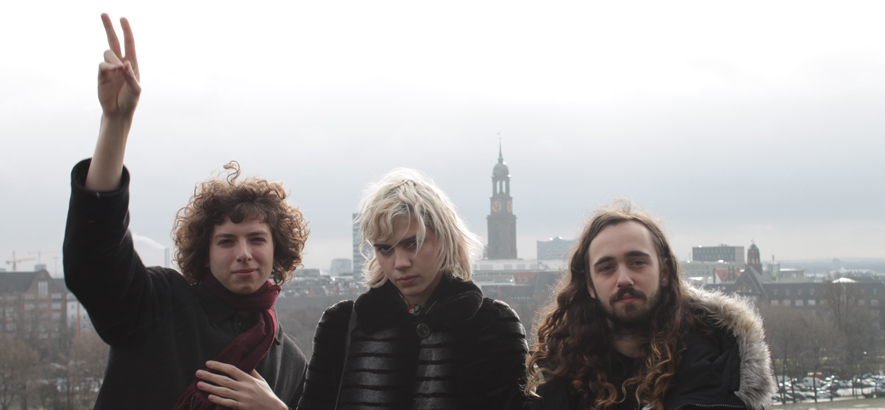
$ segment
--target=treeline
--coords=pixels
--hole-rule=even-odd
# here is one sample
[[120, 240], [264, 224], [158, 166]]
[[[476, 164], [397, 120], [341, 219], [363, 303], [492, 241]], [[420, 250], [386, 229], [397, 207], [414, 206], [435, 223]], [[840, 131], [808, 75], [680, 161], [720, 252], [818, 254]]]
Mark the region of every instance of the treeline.
[[35, 332], [31, 334], [0, 335], [0, 409], [35, 409], [70, 410], [89, 409], [93, 407], [104, 372], [109, 347], [93, 332], [88, 332], [76, 337], [64, 337], [60, 340], [49, 340]]
[[835, 375], [843, 380], [854, 380], [866, 373], [878, 373], [881, 365], [880, 357], [882, 350], [883, 334], [878, 317], [873, 317], [873, 311], [863, 295], [861, 283], [839, 283], [825, 282], [820, 286], [821, 299], [814, 311], [787, 307], [770, 306], [761, 308], [767, 340], [771, 351], [776, 375], [800, 379], [809, 374]]
[[[809, 373], [828, 375], [833, 374], [844, 380], [852, 380], [861, 374], [880, 371], [883, 337], [883, 331], [876, 325], [879, 321], [862, 295], [860, 284], [823, 283], [820, 288], [821, 301], [814, 311], [780, 306], [759, 306], [777, 375], [801, 379]], [[48, 348], [37, 335], [16, 337], [0, 335], [0, 409], [32, 409], [75, 410], [92, 408], [104, 373], [108, 349], [93, 331]], [[286, 334], [292, 336], [307, 357], [311, 356], [314, 331], [322, 313], [329, 306], [309, 306], [277, 313]], [[526, 329], [530, 344], [533, 340], [535, 315], [551, 300], [549, 291], [536, 293], [533, 297], [515, 300], [503, 299], [518, 313]]]

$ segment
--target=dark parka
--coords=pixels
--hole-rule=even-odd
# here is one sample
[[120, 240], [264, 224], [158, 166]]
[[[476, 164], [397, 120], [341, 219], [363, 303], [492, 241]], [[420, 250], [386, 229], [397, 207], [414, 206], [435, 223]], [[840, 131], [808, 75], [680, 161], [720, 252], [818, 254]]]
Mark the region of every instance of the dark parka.
[[[120, 189], [99, 193], [85, 189], [84, 183], [89, 164], [88, 159], [78, 164], [72, 172], [72, 190], [64, 246], [65, 283], [87, 310], [98, 334], [111, 346], [105, 376], [94, 409], [171, 409], [194, 378], [196, 370], [205, 368], [205, 362], [214, 358], [235, 338], [254, 324], [245, 322], [237, 316], [237, 312], [200, 284], [192, 287], [177, 271], [156, 267], [145, 268], [134, 249], [131, 234], [128, 230], [129, 173], [124, 168]], [[282, 401], [294, 408], [300, 397], [306, 359], [291, 339], [278, 327], [274, 343], [256, 369]]]
[[[712, 334], [697, 332], [690, 333], [686, 340], [687, 349], [683, 351], [674, 378], [674, 383], [664, 401], [664, 410], [712, 409], [727, 410], [731, 409], [766, 410], [771, 408], [776, 387], [772, 373], [769, 348], [765, 342], [761, 319], [753, 307], [748, 302], [716, 292], [703, 291], [686, 285], [690, 308], [699, 314], [704, 322], [712, 326]], [[568, 380], [556, 379], [538, 387], [537, 393], [542, 397], [531, 402], [531, 410], [582, 410], [579, 397]]]
[[524, 361], [527, 350], [523, 328], [515, 312], [502, 302], [484, 298], [476, 285], [446, 275], [425, 306], [423, 314], [416, 316], [409, 314], [394, 285], [388, 282], [361, 295], [355, 302], [347, 301], [335, 305], [324, 312], [317, 329], [302, 400], [298, 410], [334, 410], [343, 363], [344, 342], [351, 313], [355, 310], [357, 319], [351, 338], [339, 409], [492, 409], [521, 409], [526, 403], [520, 385], [524, 380]]

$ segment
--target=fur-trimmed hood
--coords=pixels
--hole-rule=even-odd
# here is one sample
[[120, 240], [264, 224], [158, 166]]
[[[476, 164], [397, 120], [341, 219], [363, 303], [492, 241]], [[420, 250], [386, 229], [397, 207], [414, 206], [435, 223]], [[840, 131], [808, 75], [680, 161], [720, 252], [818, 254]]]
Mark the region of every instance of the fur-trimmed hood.
[[740, 355], [740, 388], [734, 393], [751, 409], [770, 409], [772, 405], [772, 398], [776, 392], [777, 388], [772, 372], [770, 351], [766, 342], [761, 318], [751, 303], [747, 300], [717, 292], [706, 291], [689, 286], [685, 286], [691, 310], [705, 312], [707, 321], [729, 331], [737, 339]]

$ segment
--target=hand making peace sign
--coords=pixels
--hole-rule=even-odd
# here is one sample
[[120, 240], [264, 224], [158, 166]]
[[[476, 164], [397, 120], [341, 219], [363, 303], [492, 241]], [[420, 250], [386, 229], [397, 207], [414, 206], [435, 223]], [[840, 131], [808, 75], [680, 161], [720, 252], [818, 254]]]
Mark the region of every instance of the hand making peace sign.
[[120, 44], [109, 16], [105, 13], [101, 15], [110, 48], [104, 52], [104, 61], [99, 65], [98, 86], [98, 95], [104, 114], [110, 116], [122, 116], [132, 118], [141, 90], [139, 82], [140, 76], [137, 60], [134, 40], [131, 28], [126, 17], [120, 20], [124, 37], [125, 57], [121, 51]]
[[106, 32], [110, 49], [104, 52], [104, 62], [99, 64], [98, 85], [98, 94], [103, 113], [98, 139], [84, 186], [92, 191], [108, 191], [116, 189], [119, 185], [122, 173], [126, 144], [134, 113], [141, 92], [140, 77], [132, 31], [127, 18], [120, 19], [124, 37], [125, 57], [123, 54], [110, 18], [107, 14], [102, 14], [101, 18]]

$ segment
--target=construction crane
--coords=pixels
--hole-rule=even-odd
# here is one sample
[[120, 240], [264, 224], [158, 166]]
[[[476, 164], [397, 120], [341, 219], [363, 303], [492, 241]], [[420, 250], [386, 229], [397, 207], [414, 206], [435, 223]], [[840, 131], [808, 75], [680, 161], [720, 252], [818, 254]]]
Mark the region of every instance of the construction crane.
[[17, 271], [17, 263], [36, 259], [37, 258], [33, 257], [17, 259], [14, 251], [13, 250], [12, 259], [12, 260], [5, 261], [7, 265], [11, 264], [12, 266], [12, 271], [15, 272]]

